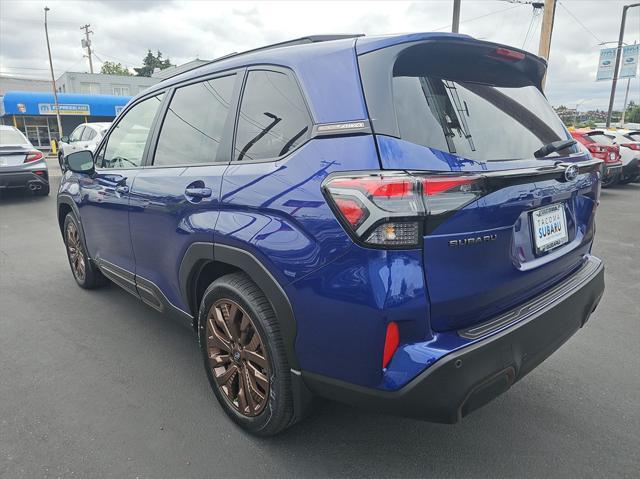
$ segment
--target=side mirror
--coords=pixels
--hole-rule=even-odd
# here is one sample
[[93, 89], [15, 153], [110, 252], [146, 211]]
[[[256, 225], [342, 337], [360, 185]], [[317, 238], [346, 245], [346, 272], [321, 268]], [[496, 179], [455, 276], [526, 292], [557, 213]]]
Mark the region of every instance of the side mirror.
[[60, 142], [69, 143], [69, 137], [65, 135], [60, 138]]
[[66, 163], [69, 169], [75, 173], [92, 174], [94, 171], [94, 162], [93, 155], [91, 151], [86, 150], [72, 153], [66, 156]]

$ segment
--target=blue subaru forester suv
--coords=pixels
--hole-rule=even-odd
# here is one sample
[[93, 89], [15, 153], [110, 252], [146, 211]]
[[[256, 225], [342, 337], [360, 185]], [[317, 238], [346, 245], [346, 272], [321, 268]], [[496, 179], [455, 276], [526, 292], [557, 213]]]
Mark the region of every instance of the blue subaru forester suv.
[[182, 319], [196, 331], [211, 387], [226, 413], [245, 430], [263, 436], [276, 434], [303, 417], [318, 396], [382, 412], [452, 423], [499, 395], [543, 361], [586, 322], [605, 291], [602, 261], [591, 255], [601, 164], [580, 150], [541, 93], [546, 61], [526, 52], [462, 35], [424, 33], [374, 37], [353, 35], [309, 37], [232, 55], [167, 79], [132, 100], [116, 120], [94, 154], [80, 151], [67, 156], [57, 202], [59, 222], [75, 281], [85, 289], [112, 281], [157, 310]]

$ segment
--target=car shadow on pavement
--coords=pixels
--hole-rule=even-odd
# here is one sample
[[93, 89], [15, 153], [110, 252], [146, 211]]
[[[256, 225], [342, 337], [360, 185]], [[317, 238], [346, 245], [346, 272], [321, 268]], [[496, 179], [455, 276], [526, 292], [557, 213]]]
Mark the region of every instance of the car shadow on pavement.
[[48, 196], [38, 196], [31, 194], [28, 190], [17, 189], [15, 190], [10, 190], [4, 191], [0, 190], [0, 206], [15, 204], [31, 203], [40, 202], [44, 202], [48, 200]]

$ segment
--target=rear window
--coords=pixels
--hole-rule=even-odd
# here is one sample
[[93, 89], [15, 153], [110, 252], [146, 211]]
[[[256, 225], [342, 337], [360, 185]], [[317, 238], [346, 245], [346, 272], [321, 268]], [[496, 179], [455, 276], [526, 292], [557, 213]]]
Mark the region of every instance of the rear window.
[[[410, 142], [480, 162], [532, 158], [536, 150], [551, 142], [571, 138], [566, 129], [536, 85], [540, 72], [532, 59], [508, 60], [495, 55], [495, 46], [427, 45], [407, 47], [395, 57], [386, 59], [392, 63], [391, 87], [384, 90], [380, 87], [366, 91], [369, 80], [365, 80], [365, 91], [368, 103], [379, 101], [370, 97], [391, 90], [391, 106], [371, 113], [372, 119], [379, 115], [395, 115], [395, 131], [380, 131], [374, 119], [374, 131], [399, 137]], [[364, 77], [368, 74], [367, 69], [380, 77], [380, 69], [373, 69], [365, 66]], [[574, 146], [554, 155], [578, 152]]]
[[11, 129], [0, 129], [0, 145], [6, 146], [9, 145], [22, 145], [27, 143], [27, 142], [23, 135], [19, 131]]
[[255, 70], [249, 72], [247, 79], [241, 104], [235, 143], [235, 161], [275, 159], [292, 151], [304, 143], [310, 136], [310, 117], [298, 85], [291, 75], [277, 71]]
[[614, 145], [614, 142], [613, 137], [600, 133], [594, 133], [586, 135], [590, 138], [590, 139], [597, 143], [608, 145]]

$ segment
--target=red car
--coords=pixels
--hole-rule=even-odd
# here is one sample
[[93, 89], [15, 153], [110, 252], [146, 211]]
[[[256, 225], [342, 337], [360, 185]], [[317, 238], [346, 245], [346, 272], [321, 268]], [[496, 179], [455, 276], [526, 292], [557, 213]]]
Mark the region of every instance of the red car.
[[594, 130], [580, 129], [571, 131], [572, 137], [585, 147], [586, 147], [593, 157], [604, 161], [602, 181], [602, 187], [606, 188], [616, 183], [622, 171], [622, 164], [621, 157], [618, 145], [611, 144], [611, 142], [604, 139], [602, 131]]

